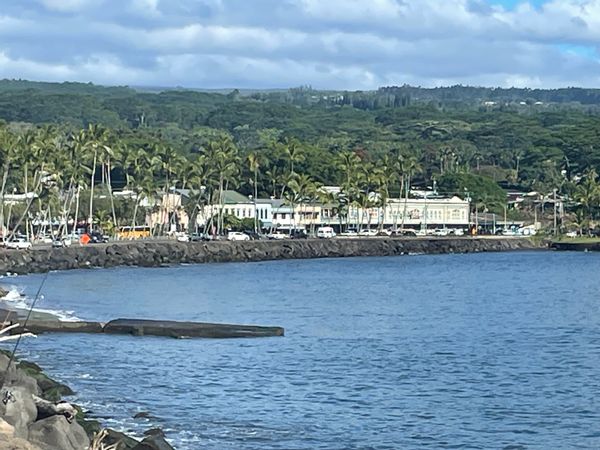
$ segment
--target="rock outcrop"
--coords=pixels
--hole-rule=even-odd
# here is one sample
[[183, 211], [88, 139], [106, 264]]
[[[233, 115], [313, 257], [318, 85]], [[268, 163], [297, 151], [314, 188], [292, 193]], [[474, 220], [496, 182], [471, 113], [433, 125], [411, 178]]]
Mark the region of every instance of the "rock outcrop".
[[156, 241], [150, 240], [76, 246], [65, 248], [42, 248], [29, 251], [9, 250], [4, 249], [0, 251], [0, 273], [24, 273], [99, 267], [132, 266], [155, 267], [169, 264], [188, 263], [235, 262], [263, 261], [268, 260], [368, 256], [389, 256], [416, 253], [434, 254], [439, 253], [462, 253], [507, 251], [539, 248], [534, 242], [525, 238], [479, 238], [464, 237], [460, 238], [377, 238], [351, 239], [320, 239], [269, 241], [243, 241], [233, 242], [225, 241], [184, 243], [173, 241]]
[[82, 427], [76, 422], [70, 422], [62, 415], [55, 415], [32, 423], [29, 427], [29, 434], [28, 439], [32, 444], [36, 445], [42, 450], [87, 450], [90, 444], [90, 440]]
[[[56, 382], [41, 373], [41, 369], [36, 364], [13, 361], [8, 371], [9, 356], [0, 353], [0, 376], [4, 381], [0, 395], [2, 399], [0, 403], [0, 428], [7, 442], [13, 442], [15, 448], [49, 450], [83, 450], [89, 447], [90, 441], [82, 426], [75, 420], [67, 420], [67, 416], [74, 419], [73, 415], [65, 415], [66, 405], [62, 404], [56, 405], [55, 401], [39, 397], [52, 392], [55, 396], [57, 387], [64, 387], [63, 392], [72, 393], [67, 387]], [[5, 448], [14, 448], [9, 446]]]
[[97, 422], [85, 419], [79, 407], [60, 400], [61, 395], [72, 395], [70, 388], [48, 377], [36, 364], [24, 361], [13, 361], [7, 374], [9, 358], [5, 353], [0, 353], [0, 379], [4, 380], [0, 395], [0, 450], [83, 450], [104, 448], [100, 446], [92, 447], [92, 440], [99, 435], [105, 439], [101, 442], [106, 446], [118, 443], [117, 449], [134, 449], [171, 450], [172, 448], [164, 438], [164, 434], [152, 432], [141, 441], [132, 438], [112, 430], [101, 430]]

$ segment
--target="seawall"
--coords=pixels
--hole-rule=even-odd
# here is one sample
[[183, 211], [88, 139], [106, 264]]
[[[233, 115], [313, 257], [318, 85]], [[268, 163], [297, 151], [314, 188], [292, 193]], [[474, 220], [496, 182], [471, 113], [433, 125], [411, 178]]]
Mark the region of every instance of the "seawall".
[[549, 246], [553, 249], [563, 251], [600, 251], [600, 242], [590, 240], [590, 242], [580, 242], [558, 241], [552, 242]]
[[426, 254], [490, 252], [535, 249], [541, 247], [527, 238], [479, 238], [464, 237], [460, 238], [377, 238], [351, 239], [320, 239], [271, 241], [255, 241], [233, 242], [224, 241], [183, 243], [174, 241], [135, 241], [88, 245], [65, 248], [39, 248], [27, 251], [1, 249], [0, 254], [0, 273], [14, 273], [18, 274], [97, 267], [136, 266], [149, 267], [183, 263], [242, 262], [288, 259], [299, 259], [337, 257], [386, 256], [420, 253]]

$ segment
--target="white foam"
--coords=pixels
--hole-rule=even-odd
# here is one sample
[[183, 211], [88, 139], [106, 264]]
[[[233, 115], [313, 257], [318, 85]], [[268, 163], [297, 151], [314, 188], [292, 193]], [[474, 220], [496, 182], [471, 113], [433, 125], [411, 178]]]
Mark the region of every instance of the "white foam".
[[[9, 288], [8, 294], [0, 300], [0, 306], [3, 302], [8, 309], [22, 309], [26, 310], [30, 308], [32, 300], [23, 294], [19, 287], [11, 286]], [[81, 319], [76, 316], [73, 311], [58, 310], [39, 308], [35, 307], [32, 311], [43, 313], [50, 314], [62, 321], [71, 322], [80, 321]], [[44, 296], [42, 295], [38, 300], [38, 304], [44, 301]]]

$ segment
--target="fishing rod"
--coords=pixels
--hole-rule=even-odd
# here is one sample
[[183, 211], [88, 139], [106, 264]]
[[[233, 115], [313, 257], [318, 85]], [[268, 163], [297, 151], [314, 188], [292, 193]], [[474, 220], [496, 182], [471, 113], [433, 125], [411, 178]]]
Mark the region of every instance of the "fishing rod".
[[[22, 330], [24, 331], [30, 318], [34, 308], [38, 300], [50, 272], [46, 272], [39, 286], [35, 296], [30, 306], [26, 317], [24, 322], [22, 326]], [[4, 375], [0, 381], [0, 393], [4, 387], [4, 385], [9, 373], [9, 370], [14, 360], [16, 352], [18, 348], [24, 333], [22, 331], [18, 337], [16, 341], [12, 352], [7, 365], [6, 370]], [[2, 402], [6, 405], [12, 396], [7, 390], [4, 395]]]

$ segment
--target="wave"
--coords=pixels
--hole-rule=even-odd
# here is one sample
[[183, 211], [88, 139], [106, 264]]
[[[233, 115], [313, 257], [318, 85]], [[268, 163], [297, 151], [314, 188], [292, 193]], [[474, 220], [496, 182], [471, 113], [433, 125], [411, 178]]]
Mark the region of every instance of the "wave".
[[[7, 295], [0, 299], [0, 307], [4, 307], [9, 310], [19, 311], [28, 310], [31, 306], [32, 299], [24, 294], [20, 288], [16, 286], [9, 286]], [[61, 321], [70, 322], [79, 321], [82, 320], [75, 315], [74, 311], [70, 311], [35, 307], [33, 310], [35, 312], [52, 315]], [[43, 294], [38, 300], [38, 304], [44, 300]]]

